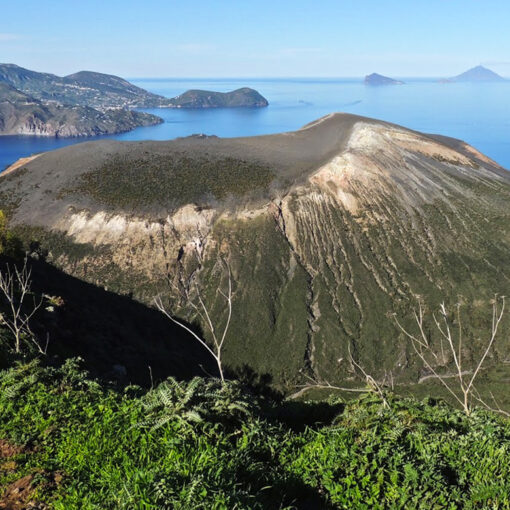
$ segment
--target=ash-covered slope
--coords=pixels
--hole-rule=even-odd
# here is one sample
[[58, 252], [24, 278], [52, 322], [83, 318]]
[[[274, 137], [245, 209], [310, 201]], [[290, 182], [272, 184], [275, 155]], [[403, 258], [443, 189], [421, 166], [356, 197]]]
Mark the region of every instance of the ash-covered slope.
[[269, 373], [278, 384], [292, 386], [304, 373], [331, 381], [350, 381], [354, 375], [348, 351], [368, 370], [376, 375], [391, 371], [397, 380], [416, 380], [423, 374], [404, 338], [399, 335], [387, 313], [408, 315], [418, 294], [433, 307], [443, 300], [466, 302], [471, 322], [469, 349], [477, 350], [477, 339], [486, 329], [487, 305], [494, 293], [510, 291], [509, 177], [506, 171], [462, 141], [422, 134], [379, 121], [343, 114], [332, 114], [291, 133], [238, 139], [190, 138], [167, 142], [92, 142], [44, 154], [0, 178], [0, 198], [18, 231], [48, 248], [53, 263], [73, 275], [151, 304], [156, 293], [163, 292], [175, 313], [193, 320], [193, 313], [176, 298], [175, 286], [167, 285], [167, 276], [178, 287], [195, 278], [217, 322], [225, 321], [226, 311], [216, 286], [226, 277], [221, 260], [230, 263], [234, 284], [234, 314], [226, 345], [225, 362], [232, 367], [248, 366], [258, 373]]

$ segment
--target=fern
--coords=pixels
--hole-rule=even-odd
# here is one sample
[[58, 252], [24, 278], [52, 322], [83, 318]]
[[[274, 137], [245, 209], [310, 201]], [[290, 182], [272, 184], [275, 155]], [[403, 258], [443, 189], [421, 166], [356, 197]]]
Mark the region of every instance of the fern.
[[155, 429], [159, 428], [173, 421], [190, 426], [194, 423], [199, 423], [205, 421], [235, 422], [241, 418], [250, 416], [254, 410], [254, 404], [248, 400], [241, 387], [238, 383], [230, 382], [222, 384], [217, 380], [207, 380], [197, 377], [188, 382], [179, 382], [173, 378], [169, 378], [158, 387], [147, 394], [143, 402], [146, 413], [146, 420], [138, 425], [143, 426], [150, 426]]

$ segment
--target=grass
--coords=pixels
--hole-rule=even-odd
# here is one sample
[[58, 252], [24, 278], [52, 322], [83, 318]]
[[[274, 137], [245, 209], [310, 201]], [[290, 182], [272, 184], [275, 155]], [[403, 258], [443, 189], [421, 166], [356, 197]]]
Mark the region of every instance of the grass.
[[[233, 381], [222, 387], [216, 380], [194, 379], [186, 384], [171, 380], [145, 394], [135, 386], [118, 392], [88, 378], [74, 359], [59, 367], [44, 367], [36, 362], [20, 364], [0, 373], [0, 438], [23, 447], [15, 457], [0, 465], [0, 485], [4, 489], [20, 477], [34, 473], [34, 496], [56, 509], [141, 509], [404, 508], [510, 508], [510, 422], [480, 409], [469, 418], [441, 401], [404, 399], [389, 395], [390, 409], [385, 409], [379, 399], [371, 395], [346, 403], [287, 402], [263, 398]], [[57, 472], [60, 483], [49, 484]]]

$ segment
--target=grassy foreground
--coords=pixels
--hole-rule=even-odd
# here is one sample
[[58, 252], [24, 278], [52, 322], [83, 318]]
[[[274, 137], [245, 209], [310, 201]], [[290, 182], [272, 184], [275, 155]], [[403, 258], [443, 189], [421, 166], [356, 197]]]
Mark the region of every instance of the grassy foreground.
[[182, 384], [171, 379], [147, 393], [135, 386], [118, 392], [88, 378], [74, 359], [59, 367], [45, 367], [37, 362], [18, 364], [0, 373], [0, 504], [10, 499], [21, 479], [27, 485], [17, 502], [42, 501], [31, 508], [80, 509], [138, 509], [427, 508], [510, 508], [510, 421], [480, 410], [468, 417], [440, 401], [419, 401], [388, 396], [389, 409], [373, 394], [352, 402], [288, 402], [260, 396], [232, 381], [222, 387], [217, 381], [197, 378]]

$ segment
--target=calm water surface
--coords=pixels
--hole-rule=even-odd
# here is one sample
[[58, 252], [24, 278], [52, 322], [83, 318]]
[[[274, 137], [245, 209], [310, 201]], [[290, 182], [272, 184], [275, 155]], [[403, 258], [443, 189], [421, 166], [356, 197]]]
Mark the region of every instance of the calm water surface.
[[[328, 113], [342, 111], [390, 121], [423, 132], [436, 133], [463, 139], [506, 167], [510, 169], [510, 83], [464, 84], [441, 84], [434, 80], [408, 80], [403, 86], [367, 87], [358, 79], [132, 79], [133, 83], [152, 92], [172, 97], [192, 88], [227, 91], [244, 86], [254, 87], [269, 100], [270, 107], [259, 109], [190, 110], [163, 109], [146, 110], [162, 117], [165, 122], [161, 125], [137, 129], [128, 133], [99, 138], [113, 138], [119, 140], [163, 140], [200, 133], [229, 137], [266, 134], [294, 130]], [[92, 138], [67, 139], [21, 136], [0, 137], [0, 170], [20, 157], [90, 140]]]

